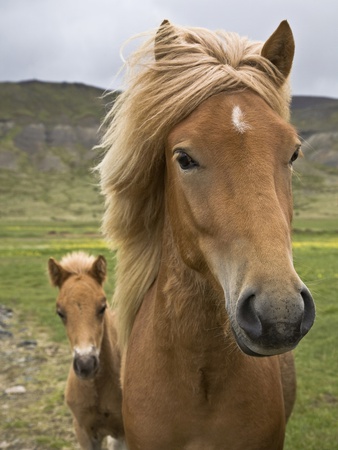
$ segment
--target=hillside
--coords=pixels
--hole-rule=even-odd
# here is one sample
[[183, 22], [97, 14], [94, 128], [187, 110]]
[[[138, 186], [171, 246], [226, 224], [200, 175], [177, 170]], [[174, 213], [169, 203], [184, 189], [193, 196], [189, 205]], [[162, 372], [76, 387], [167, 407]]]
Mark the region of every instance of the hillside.
[[1, 121], [14, 121], [19, 124], [42, 123], [46, 125], [60, 124], [69, 125], [92, 125], [97, 123], [101, 119], [102, 113], [102, 102], [100, 98], [104, 92], [100, 89], [84, 85], [79, 83], [56, 83], [40, 82], [36, 80], [30, 80], [18, 83], [0, 83], [0, 115]]
[[113, 95], [104, 102], [102, 98], [103, 90], [79, 84], [38, 82], [34, 80], [20, 83], [0, 83], [0, 191], [2, 199], [0, 216], [18, 220], [22, 218], [56, 220], [64, 220], [79, 218], [90, 220], [102, 214], [102, 200], [99, 196], [95, 178], [90, 171], [100, 156], [91, 148], [99, 142], [98, 130], [105, 113], [105, 103], [113, 101]]
[[[63, 220], [73, 218], [91, 219], [100, 216], [102, 212], [102, 198], [98, 195], [97, 181], [90, 171], [100, 156], [93, 148], [99, 141], [99, 126], [115, 96], [111, 95], [102, 99], [103, 90], [77, 83], [46, 83], [33, 80], [19, 83], [0, 83], [0, 191], [2, 198], [0, 216], [17, 220], [23, 217], [42, 219]], [[300, 174], [294, 181], [296, 207], [298, 214], [336, 216], [337, 206], [336, 193], [338, 189], [338, 100], [318, 97], [296, 97], [292, 101], [292, 121], [304, 141], [303, 150], [306, 157], [295, 167]]]
[[18, 83], [0, 83], [0, 166], [15, 170], [25, 169], [25, 163], [40, 171], [67, 171], [73, 167], [86, 167], [88, 162], [93, 156], [91, 149], [98, 141], [98, 131], [99, 125], [105, 113], [103, 100], [99, 97], [103, 94], [102, 90], [80, 84], [57, 83], [45, 83], [33, 81]]
[[306, 155], [308, 160], [317, 163], [336, 168], [338, 167], [338, 100], [320, 97], [294, 97], [292, 104], [292, 120], [294, 124], [299, 131], [302, 138], [307, 141], [303, 149]]

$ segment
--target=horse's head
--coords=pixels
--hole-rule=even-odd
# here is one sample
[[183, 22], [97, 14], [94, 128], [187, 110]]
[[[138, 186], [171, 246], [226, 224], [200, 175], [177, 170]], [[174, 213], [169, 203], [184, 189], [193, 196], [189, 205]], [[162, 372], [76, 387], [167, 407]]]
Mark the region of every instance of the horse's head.
[[59, 264], [54, 258], [49, 259], [48, 266], [49, 276], [52, 284], [60, 289], [56, 305], [56, 311], [65, 326], [67, 334], [73, 353], [73, 367], [77, 376], [82, 379], [92, 378], [97, 372], [99, 367], [99, 357], [104, 328], [104, 317], [107, 306], [105, 293], [102, 287], [106, 277], [106, 259], [100, 255], [96, 259], [83, 253], [73, 253], [63, 258]]
[[136, 316], [145, 294], [156, 278], [161, 263], [164, 208], [166, 202], [176, 245], [185, 263], [211, 281], [219, 292], [224, 293], [226, 309], [239, 346], [248, 354], [269, 355], [291, 350], [309, 330], [314, 320], [314, 305], [310, 294], [295, 272], [292, 261], [291, 238], [292, 201], [291, 188], [292, 164], [299, 152], [300, 143], [294, 129], [288, 124], [290, 94], [288, 80], [294, 53], [294, 40], [288, 23], [284, 20], [265, 43], [252, 42], [233, 33], [172, 26], [168, 21], [164, 21], [158, 31], [127, 61], [129, 86], [119, 97], [107, 117], [110, 124], [101, 143], [107, 152], [99, 166], [102, 190], [106, 198], [107, 207], [102, 226], [111, 244], [118, 249], [118, 266], [114, 301], [119, 311], [119, 345], [126, 344]]
[[[258, 356], [278, 354], [291, 350], [310, 329], [314, 321], [315, 311], [313, 300], [309, 291], [299, 277], [293, 267], [291, 243], [292, 197], [291, 186], [292, 166], [300, 151], [300, 142], [293, 127], [284, 120], [257, 94], [249, 89], [214, 95], [199, 105], [190, 115], [171, 130], [166, 143], [168, 209], [175, 240], [185, 264], [201, 273], [219, 286], [224, 293], [226, 310], [238, 345], [246, 354]], [[263, 46], [263, 50], [284, 76], [288, 76], [291, 66], [293, 53], [290, 33], [284, 28]]]

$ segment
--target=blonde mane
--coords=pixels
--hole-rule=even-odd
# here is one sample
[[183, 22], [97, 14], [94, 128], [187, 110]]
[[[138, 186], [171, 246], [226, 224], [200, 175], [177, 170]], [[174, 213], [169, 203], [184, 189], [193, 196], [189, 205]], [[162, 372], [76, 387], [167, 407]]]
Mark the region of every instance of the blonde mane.
[[102, 191], [106, 199], [106, 210], [103, 221], [103, 231], [111, 248], [117, 250], [116, 289], [113, 300], [119, 315], [119, 338], [121, 347], [126, 344], [136, 315], [145, 294], [157, 276], [161, 254], [161, 245], [164, 210], [164, 179], [165, 175], [164, 152], [165, 140], [170, 130], [192, 112], [198, 105], [211, 96], [224, 91], [241, 91], [251, 89], [260, 95], [272, 109], [285, 119], [289, 120], [289, 108], [290, 96], [288, 84], [283, 76], [271, 62], [260, 55], [263, 43], [253, 42], [234, 33], [214, 32], [199, 28], [186, 28], [170, 26], [175, 35], [168, 38], [168, 30], [164, 26], [150, 37], [126, 62], [126, 88], [107, 115], [105, 122], [107, 128], [101, 144], [106, 153], [99, 167]]
[[91, 269], [95, 260], [95, 257], [84, 252], [78, 251], [80, 252], [73, 252], [66, 255], [61, 259], [60, 264], [64, 270], [72, 274], [77, 275], [90, 272]]

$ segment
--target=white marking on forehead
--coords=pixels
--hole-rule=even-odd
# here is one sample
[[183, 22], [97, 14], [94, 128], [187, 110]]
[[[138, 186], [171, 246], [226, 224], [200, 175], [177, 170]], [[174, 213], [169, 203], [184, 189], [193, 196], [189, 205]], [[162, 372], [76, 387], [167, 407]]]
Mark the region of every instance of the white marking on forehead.
[[244, 121], [244, 114], [240, 107], [237, 105], [233, 107], [232, 116], [232, 121], [233, 125], [238, 132], [242, 134], [247, 130], [250, 129], [250, 125]]

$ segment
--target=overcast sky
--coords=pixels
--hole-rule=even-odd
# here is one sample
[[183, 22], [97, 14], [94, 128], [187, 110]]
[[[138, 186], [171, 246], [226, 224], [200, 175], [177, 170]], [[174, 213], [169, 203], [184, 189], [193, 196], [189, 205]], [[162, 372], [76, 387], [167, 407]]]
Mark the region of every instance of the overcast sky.
[[118, 82], [113, 78], [121, 65], [120, 48], [127, 39], [135, 34], [156, 28], [165, 18], [178, 25], [206, 27], [213, 30], [220, 29], [237, 32], [254, 40], [266, 40], [283, 19], [287, 19], [293, 30], [296, 43], [296, 51], [292, 79], [292, 90], [294, 95], [312, 95], [338, 98], [338, 0], [333, 0], [0, 0], [0, 81], [17, 81], [31, 79], [54, 81], [80, 82], [103, 88], [118, 88]]

